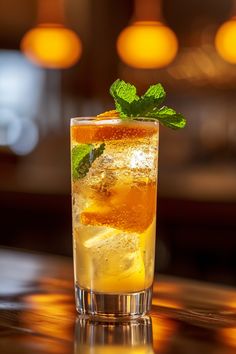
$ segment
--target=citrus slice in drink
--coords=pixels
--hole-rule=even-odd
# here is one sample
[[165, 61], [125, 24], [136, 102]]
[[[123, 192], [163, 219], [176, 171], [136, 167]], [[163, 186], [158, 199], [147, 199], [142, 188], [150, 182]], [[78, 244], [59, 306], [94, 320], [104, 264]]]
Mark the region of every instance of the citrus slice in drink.
[[98, 121], [99, 119], [103, 119], [105, 117], [110, 118], [119, 117], [119, 113], [115, 110], [111, 110], [104, 112], [98, 115], [97, 116]]
[[82, 211], [80, 217], [81, 223], [85, 225], [102, 226], [109, 226], [123, 231], [143, 233], [152, 222], [155, 214], [156, 200], [156, 194], [155, 192], [156, 188], [155, 183], [142, 184], [117, 186], [110, 189], [110, 197], [105, 200], [97, 200], [89, 207]]
[[96, 123], [90, 124], [89, 123], [77, 125], [71, 127], [71, 131], [72, 141], [83, 144], [86, 144], [104, 142], [111, 140], [134, 139], [149, 137], [156, 133], [158, 128], [152, 123], [142, 124], [142, 126], [139, 122], [130, 124], [127, 122], [117, 122], [113, 124], [107, 124], [102, 124], [96, 125]]

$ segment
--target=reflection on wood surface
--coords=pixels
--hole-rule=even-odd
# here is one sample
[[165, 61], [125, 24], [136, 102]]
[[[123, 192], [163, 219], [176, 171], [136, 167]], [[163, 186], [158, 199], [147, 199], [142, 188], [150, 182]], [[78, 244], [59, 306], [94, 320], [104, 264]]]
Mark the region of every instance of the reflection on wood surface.
[[152, 327], [152, 321], [150, 317], [146, 316], [138, 320], [134, 320], [129, 322], [125, 322], [119, 325], [112, 323], [102, 323], [94, 322], [78, 319], [76, 323], [75, 332], [75, 354], [83, 353], [84, 354], [90, 353], [97, 354], [121, 354], [153, 354]]
[[235, 304], [236, 294], [235, 289], [203, 284], [203, 283], [167, 277], [159, 275], [154, 285], [153, 309], [150, 317], [130, 323], [122, 324], [101, 324], [80, 320], [76, 315], [74, 303], [73, 277], [72, 260], [63, 257], [45, 256], [8, 250], [0, 250], [0, 354], [57, 353], [61, 354], [96, 353], [143, 353], [174, 354], [179, 353], [198, 354], [202, 352], [211, 354], [235, 354], [236, 328], [236, 308]]

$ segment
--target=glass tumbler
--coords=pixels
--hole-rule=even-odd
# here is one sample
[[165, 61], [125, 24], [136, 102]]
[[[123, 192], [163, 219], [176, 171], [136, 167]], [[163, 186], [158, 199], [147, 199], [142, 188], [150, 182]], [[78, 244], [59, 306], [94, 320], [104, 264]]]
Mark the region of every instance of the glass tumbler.
[[157, 176], [159, 125], [155, 122], [123, 120], [115, 117], [105, 118], [89, 117], [87, 118], [72, 118], [71, 123], [71, 151], [72, 197], [73, 243], [76, 302], [77, 311], [82, 315], [107, 320], [115, 321], [140, 317], [150, 311], [155, 258], [156, 215]]

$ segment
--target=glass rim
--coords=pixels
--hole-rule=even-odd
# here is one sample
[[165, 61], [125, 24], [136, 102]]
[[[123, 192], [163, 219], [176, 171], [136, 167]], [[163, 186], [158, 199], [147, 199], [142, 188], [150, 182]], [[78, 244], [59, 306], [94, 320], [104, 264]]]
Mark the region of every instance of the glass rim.
[[[92, 124], [96, 125], [107, 124], [116, 124], [120, 123], [129, 124], [152, 125], [159, 126], [159, 121], [154, 121], [140, 120], [143, 118], [141, 117], [140, 116], [138, 120], [132, 119], [134, 118], [125, 120], [118, 117], [113, 116], [115, 117], [110, 116], [106, 117], [88, 116], [84, 117], [74, 117], [70, 118], [70, 125], [72, 126], [81, 125]], [[142, 117], [145, 119], [148, 117]]]

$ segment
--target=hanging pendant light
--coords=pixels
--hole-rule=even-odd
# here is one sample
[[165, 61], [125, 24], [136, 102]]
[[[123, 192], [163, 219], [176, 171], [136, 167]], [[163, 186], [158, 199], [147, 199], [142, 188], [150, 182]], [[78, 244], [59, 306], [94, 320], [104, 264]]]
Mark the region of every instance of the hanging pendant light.
[[122, 61], [128, 65], [135, 68], [149, 68], [151, 69], [164, 67], [170, 64], [174, 59], [178, 50], [178, 41], [176, 35], [169, 27], [165, 25], [162, 19], [161, 8], [161, 0], [156, 1], [154, 0], [135, 0], [135, 11], [134, 18], [130, 25], [123, 30], [120, 34], [117, 41], [117, 51]]
[[215, 39], [215, 46], [218, 53], [224, 60], [232, 64], [236, 64], [236, 0], [234, 0], [232, 9], [232, 13], [230, 19], [223, 23], [219, 28], [216, 34]]
[[78, 61], [82, 53], [82, 44], [80, 39], [76, 33], [64, 25], [64, 0], [38, 0], [38, 17], [37, 26], [27, 32], [22, 39], [21, 44], [21, 50], [29, 60], [36, 64], [46, 68], [58, 69], [71, 67]]

